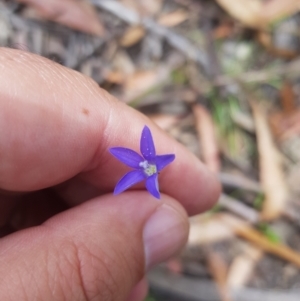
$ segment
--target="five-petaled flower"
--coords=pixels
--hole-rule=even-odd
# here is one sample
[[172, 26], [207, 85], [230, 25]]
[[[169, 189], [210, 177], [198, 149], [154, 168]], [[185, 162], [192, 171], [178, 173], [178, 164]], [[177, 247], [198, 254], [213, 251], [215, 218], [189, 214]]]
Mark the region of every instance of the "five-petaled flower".
[[149, 128], [146, 125], [143, 129], [140, 142], [140, 149], [142, 156], [136, 152], [130, 149], [121, 147], [115, 147], [109, 149], [110, 153], [114, 156], [119, 160], [128, 166], [135, 169], [126, 174], [120, 179], [115, 188], [114, 194], [118, 194], [124, 191], [133, 185], [143, 180], [146, 180], [146, 187], [149, 193], [153, 195], [154, 197], [159, 199], [160, 195], [158, 183], [158, 173], [175, 159], [175, 154], [157, 155], [156, 156], [156, 152], [151, 132]]

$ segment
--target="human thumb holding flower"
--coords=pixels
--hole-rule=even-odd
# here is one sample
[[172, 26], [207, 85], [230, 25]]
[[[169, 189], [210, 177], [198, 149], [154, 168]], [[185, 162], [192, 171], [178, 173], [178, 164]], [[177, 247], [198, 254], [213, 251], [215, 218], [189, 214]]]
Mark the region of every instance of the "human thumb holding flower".
[[[219, 195], [219, 186], [216, 180], [191, 153], [152, 124], [145, 116], [117, 101], [89, 78], [38, 56], [14, 50], [0, 48], [0, 218], [0, 300], [79, 300], [129, 300], [136, 301], [143, 300], [147, 291], [147, 285], [144, 279], [145, 272], [156, 264], [177, 253], [185, 244], [188, 233], [188, 223], [187, 216], [199, 213], [211, 207]], [[129, 172], [135, 172], [136, 178], [120, 182]], [[147, 141], [141, 146], [140, 142], [143, 134]]]

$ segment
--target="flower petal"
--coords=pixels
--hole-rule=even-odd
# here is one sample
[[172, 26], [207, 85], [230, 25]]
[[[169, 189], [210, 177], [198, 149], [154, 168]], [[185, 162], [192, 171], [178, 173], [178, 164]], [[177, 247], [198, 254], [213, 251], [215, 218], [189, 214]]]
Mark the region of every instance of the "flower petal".
[[159, 172], [165, 167], [173, 161], [174, 161], [175, 157], [175, 155], [173, 154], [168, 154], [164, 155], [160, 155], [156, 156], [156, 160], [155, 158], [157, 170]]
[[116, 195], [126, 190], [130, 187], [139, 182], [145, 179], [146, 176], [142, 170], [133, 170], [124, 175], [119, 181], [116, 186], [114, 190], [114, 194]]
[[158, 181], [158, 174], [155, 174], [147, 178], [146, 183], [146, 187], [149, 193], [153, 195], [155, 198], [160, 199], [160, 195]]
[[156, 153], [154, 144], [152, 136], [150, 129], [146, 126], [143, 129], [140, 142], [140, 149], [142, 154], [145, 159], [149, 161], [153, 161], [155, 158]]
[[119, 147], [109, 148], [110, 153], [114, 156], [119, 160], [128, 166], [134, 168], [140, 168], [139, 163], [144, 161], [144, 160], [139, 154], [132, 150], [127, 148]]

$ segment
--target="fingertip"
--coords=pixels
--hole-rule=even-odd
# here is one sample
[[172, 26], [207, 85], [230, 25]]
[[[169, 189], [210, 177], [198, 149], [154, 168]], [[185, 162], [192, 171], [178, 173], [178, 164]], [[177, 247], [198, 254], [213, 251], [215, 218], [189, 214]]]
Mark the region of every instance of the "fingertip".
[[216, 174], [209, 170], [201, 161], [197, 159], [197, 162], [195, 170], [198, 176], [194, 181], [197, 188], [194, 191], [194, 202], [191, 202], [187, 210], [189, 215], [193, 215], [201, 213], [206, 211], [212, 208], [218, 200], [221, 192], [221, 185], [218, 178], [217, 178]]
[[148, 288], [148, 283], [146, 279], [147, 278], [143, 278], [133, 289], [130, 294], [126, 300], [127, 301], [141, 301], [145, 300], [146, 296], [147, 296]]

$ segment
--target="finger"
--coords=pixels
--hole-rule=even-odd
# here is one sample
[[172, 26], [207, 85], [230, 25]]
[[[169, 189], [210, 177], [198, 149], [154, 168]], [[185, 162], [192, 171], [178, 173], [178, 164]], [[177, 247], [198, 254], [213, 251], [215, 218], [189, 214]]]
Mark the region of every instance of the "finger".
[[162, 196], [162, 201], [158, 202], [145, 192], [127, 192], [112, 199], [112, 195], [106, 195], [75, 207], [52, 218], [41, 226], [23, 230], [10, 235], [0, 240], [0, 300], [102, 300], [113, 301], [124, 300], [132, 291], [137, 283], [143, 278], [145, 270], [173, 255], [185, 244], [188, 233], [188, 220], [185, 212], [179, 204], [167, 196]]
[[126, 301], [141, 301], [145, 300], [146, 297], [148, 292], [148, 284], [146, 278], [143, 278], [133, 289], [130, 293]]
[[138, 151], [141, 132], [145, 124], [150, 126], [158, 154], [173, 153], [177, 156], [175, 161], [163, 171], [160, 177], [160, 186], [162, 191], [179, 200], [185, 207], [189, 213], [196, 213], [210, 207], [219, 194], [219, 185], [215, 177], [201, 164], [197, 158], [151, 123], [146, 117], [116, 100], [98, 87], [96, 83], [80, 74], [40, 57], [15, 50], [1, 49], [0, 54], [0, 139], [1, 160], [6, 163], [0, 164], [0, 187], [9, 190], [27, 191], [39, 189], [60, 183], [80, 173], [83, 180], [105, 192], [112, 191], [118, 180], [128, 169], [114, 159], [108, 151], [109, 147], [120, 146], [130, 148]]
[[[29, 191], [44, 188], [61, 182], [77, 174], [90, 164], [100, 142], [100, 134], [104, 129], [107, 115], [99, 112], [101, 108], [107, 113], [109, 112], [108, 103], [104, 101], [99, 105], [104, 94], [98, 95], [98, 88], [95, 83], [79, 74], [40, 57], [14, 50], [0, 48], [0, 132], [1, 138], [0, 142], [1, 158], [2, 163], [0, 167], [0, 187], [8, 190]], [[102, 121], [95, 121], [99, 116]], [[75, 88], [79, 83], [80, 89]], [[98, 129], [91, 129], [94, 125]]]

